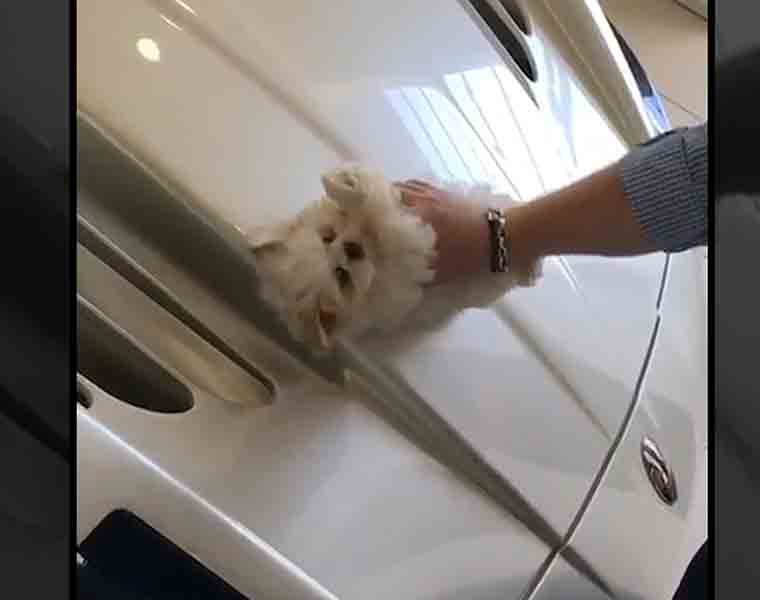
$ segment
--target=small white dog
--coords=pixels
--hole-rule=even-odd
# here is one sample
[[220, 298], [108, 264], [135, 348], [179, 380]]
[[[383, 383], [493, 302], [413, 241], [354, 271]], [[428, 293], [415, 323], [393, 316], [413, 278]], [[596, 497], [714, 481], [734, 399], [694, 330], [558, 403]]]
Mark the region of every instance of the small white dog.
[[515, 285], [532, 285], [540, 273], [540, 262], [528, 273], [509, 275], [486, 273], [459, 283], [424, 288], [435, 277], [431, 265], [435, 252], [436, 233], [401, 204], [401, 192], [381, 175], [357, 166], [350, 166], [322, 175], [322, 182], [326, 195], [290, 220], [254, 230], [249, 236], [263, 300], [274, 308], [294, 338], [317, 350], [329, 350], [337, 337], [355, 339], [370, 331], [390, 331], [407, 318], [416, 322], [437, 322], [464, 308], [489, 305]]

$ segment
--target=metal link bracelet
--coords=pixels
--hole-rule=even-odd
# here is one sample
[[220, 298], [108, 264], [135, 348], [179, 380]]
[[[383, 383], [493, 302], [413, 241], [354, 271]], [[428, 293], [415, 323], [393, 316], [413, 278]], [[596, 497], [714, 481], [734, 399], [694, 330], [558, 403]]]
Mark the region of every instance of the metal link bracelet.
[[488, 224], [490, 234], [491, 254], [491, 271], [495, 273], [504, 273], [509, 271], [510, 263], [509, 238], [507, 220], [502, 210], [490, 208], [486, 213], [486, 220]]

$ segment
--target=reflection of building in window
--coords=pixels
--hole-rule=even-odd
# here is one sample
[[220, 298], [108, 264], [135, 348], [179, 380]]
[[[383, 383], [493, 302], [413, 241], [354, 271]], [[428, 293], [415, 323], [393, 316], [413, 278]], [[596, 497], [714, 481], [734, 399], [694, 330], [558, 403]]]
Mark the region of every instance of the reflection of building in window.
[[[447, 93], [429, 86], [407, 86], [387, 91], [386, 96], [417, 145], [426, 157], [434, 174], [444, 182], [490, 185], [494, 193], [508, 194], [516, 199], [527, 200], [605, 164], [618, 157], [622, 151], [622, 146], [601, 117], [566, 73], [552, 65], [545, 73], [550, 73], [551, 89], [542, 90], [548, 103], [546, 112], [539, 110], [507, 69], [501, 66], [480, 68], [444, 76]], [[563, 131], [568, 137], [560, 142]]]
[[[545, 87], [547, 104], [561, 125], [570, 124], [572, 120], [572, 96], [569, 79], [566, 74], [561, 72], [557, 63], [539, 44], [534, 49], [534, 56], [537, 64], [543, 54], [544, 61], [541, 72], [546, 83]], [[565, 145], [563, 149], [568, 151], [574, 164], [578, 164], [570, 127], [559, 127], [564, 135]]]
[[486, 68], [445, 76], [445, 82], [456, 104], [447, 96], [432, 87], [404, 87], [386, 92], [389, 101], [420, 149], [424, 154], [436, 176], [447, 182], [490, 185], [495, 193], [506, 193], [516, 198], [531, 197], [538, 182], [535, 166], [529, 164], [528, 151], [515, 123], [515, 119], [505, 94], [500, 85], [494, 69]]
[[558, 149], [571, 165], [571, 179], [577, 179], [606, 165], [620, 157], [625, 151], [625, 146], [617, 135], [605, 116], [588, 97], [583, 89], [573, 78], [569, 69], [556, 54], [550, 53], [540, 44], [534, 44], [532, 48], [536, 62], [541, 65], [543, 85], [537, 87], [546, 110], [545, 113], [558, 137], [559, 144]]

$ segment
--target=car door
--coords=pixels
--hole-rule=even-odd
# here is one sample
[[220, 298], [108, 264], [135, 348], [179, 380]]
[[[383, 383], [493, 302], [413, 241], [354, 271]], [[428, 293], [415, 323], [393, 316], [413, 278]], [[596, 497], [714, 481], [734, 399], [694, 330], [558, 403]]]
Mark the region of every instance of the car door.
[[[346, 345], [331, 359], [315, 359], [293, 344], [252, 293], [253, 274], [240, 232], [296, 211], [319, 195], [319, 173], [349, 159], [372, 164], [396, 180], [411, 177], [490, 184], [493, 190], [526, 202], [620, 157], [627, 147], [614, 123], [574, 75], [574, 56], [561, 51], [561, 13], [489, 11], [480, 3], [442, 2], [432, 16], [429, 3], [353, 3], [328, 12], [311, 2], [283, 5], [267, 2], [137, 2], [127, 7], [110, 0], [78, 1], [78, 99], [80, 111], [80, 305], [119, 336], [191, 392], [192, 402], [169, 419], [154, 404], [138, 405], [105, 388], [112, 372], [95, 369], [82, 380], [95, 397], [90, 409], [80, 409], [80, 431], [102, 427], [157, 467], [198, 496], [187, 502], [210, 506], [262, 539], [340, 597], [486, 597], [498, 591], [515, 597], [531, 587], [541, 564], [558, 548], [581, 512], [636, 394], [636, 384], [655, 332], [658, 299], [666, 261], [663, 255], [621, 260], [572, 257], [548, 260], [540, 286], [513, 292], [487, 310], [466, 311], [444, 328], [424, 335], [402, 333], [388, 340]], [[255, 596], [257, 581], [232, 564], [220, 564], [164, 506], [130, 495], [131, 506], [215, 564], [238, 588]], [[109, 471], [89, 455], [81, 458], [79, 484], [91, 511], [80, 519], [80, 542], [121, 496], [96, 485]], [[210, 365], [218, 365], [250, 385], [222, 391]], [[580, 555], [566, 558], [589, 580], [604, 579]]]

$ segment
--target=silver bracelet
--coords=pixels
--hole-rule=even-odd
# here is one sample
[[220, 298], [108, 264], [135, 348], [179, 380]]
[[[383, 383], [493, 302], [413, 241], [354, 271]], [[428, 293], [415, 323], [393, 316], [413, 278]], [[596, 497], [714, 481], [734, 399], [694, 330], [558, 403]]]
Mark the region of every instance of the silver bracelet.
[[510, 263], [509, 233], [507, 219], [502, 210], [490, 208], [486, 213], [486, 219], [489, 228], [491, 249], [491, 271], [495, 273], [504, 273], [509, 271]]

